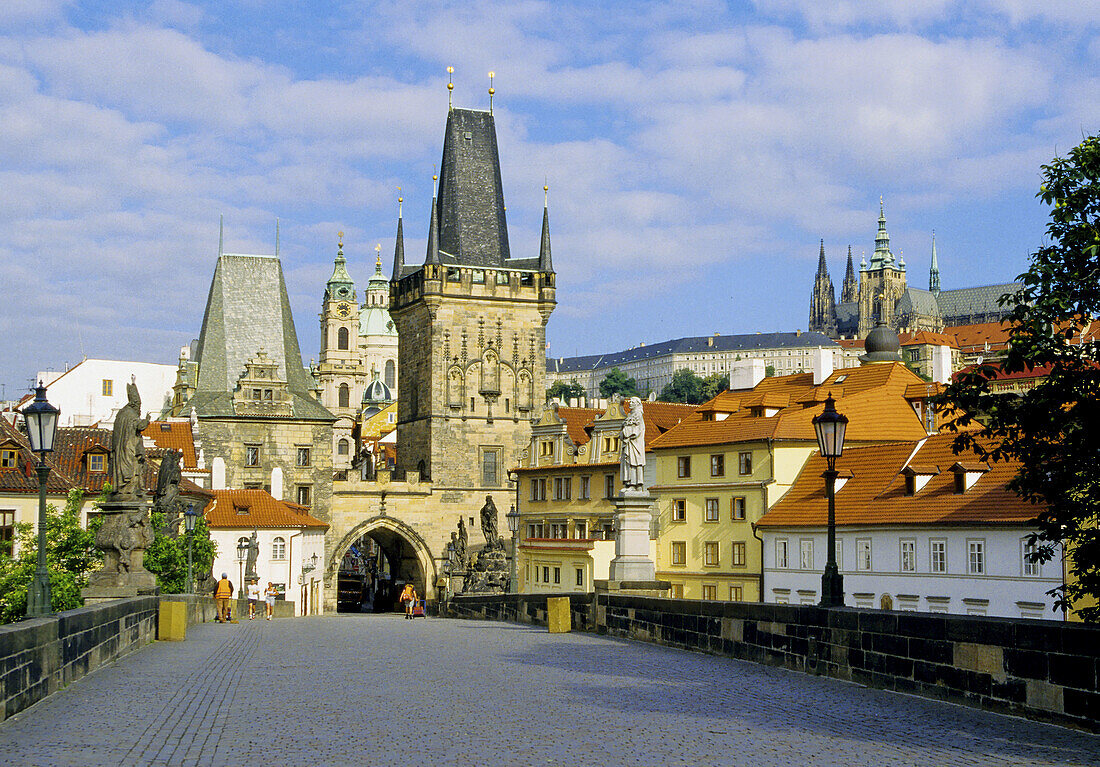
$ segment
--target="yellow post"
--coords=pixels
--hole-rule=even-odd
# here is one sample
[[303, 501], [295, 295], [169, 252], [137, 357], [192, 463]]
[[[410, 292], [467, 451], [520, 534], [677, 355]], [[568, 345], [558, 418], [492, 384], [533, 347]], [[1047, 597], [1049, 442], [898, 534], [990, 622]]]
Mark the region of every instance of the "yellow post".
[[548, 629], [550, 633], [569, 633], [571, 630], [571, 618], [570, 601], [568, 597], [552, 597], [547, 599], [547, 617]]
[[185, 641], [187, 617], [186, 610], [187, 606], [184, 602], [161, 600], [159, 606], [158, 639], [162, 641]]

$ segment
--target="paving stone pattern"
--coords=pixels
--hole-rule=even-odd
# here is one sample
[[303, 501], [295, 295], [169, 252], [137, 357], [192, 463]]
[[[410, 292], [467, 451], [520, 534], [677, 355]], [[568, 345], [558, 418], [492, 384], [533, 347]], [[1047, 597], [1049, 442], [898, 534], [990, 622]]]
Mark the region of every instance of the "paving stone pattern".
[[0, 725], [0, 765], [419, 765], [921, 765], [1100, 764], [1100, 736], [735, 660], [580, 633], [550, 635], [542, 628], [490, 622], [355, 615], [191, 626], [185, 643], [156, 643], [96, 672]]

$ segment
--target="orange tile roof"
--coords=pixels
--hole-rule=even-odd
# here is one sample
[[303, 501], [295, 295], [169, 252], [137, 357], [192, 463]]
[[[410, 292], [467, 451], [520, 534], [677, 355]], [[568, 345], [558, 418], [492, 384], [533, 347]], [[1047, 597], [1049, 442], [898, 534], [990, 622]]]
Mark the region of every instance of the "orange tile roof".
[[[953, 453], [951, 447], [955, 434], [943, 433], [922, 440], [849, 448], [837, 462], [837, 469], [850, 470], [853, 475], [836, 494], [836, 520], [838, 525], [935, 525], [1020, 524], [1035, 518], [1038, 508], [1017, 496], [1007, 485], [1020, 468], [1017, 462], [994, 462], [964, 494], [955, 493], [953, 465], [960, 464], [966, 469], [985, 469], [986, 465], [977, 463], [973, 455]], [[827, 503], [822, 475], [826, 468], [826, 461], [816, 452], [807, 462], [789, 491], [758, 522], [761, 527], [819, 527], [827, 524]], [[934, 468], [938, 470], [918, 492], [911, 496], [906, 494], [903, 471], [908, 465], [923, 474]]]
[[276, 499], [264, 490], [223, 489], [210, 491], [214, 497], [204, 510], [204, 515], [210, 528], [215, 529], [264, 528], [329, 528], [328, 524], [310, 515], [305, 507], [298, 504]]
[[945, 345], [953, 348], [957, 348], [957, 339], [953, 334], [943, 333], [935, 333], [924, 330], [915, 333], [905, 333], [900, 336], [900, 346], [925, 345], [933, 345], [940, 346]]
[[142, 433], [144, 437], [150, 438], [158, 448], [175, 450], [181, 453], [181, 469], [194, 470], [197, 466], [197, 459], [190, 421], [153, 421]]
[[945, 327], [943, 331], [944, 335], [954, 335], [958, 349], [971, 349], [984, 346], [988, 343], [992, 349], [1004, 348], [1009, 338], [1009, 326], [996, 322]]
[[[4, 418], [0, 418], [0, 447], [17, 451], [16, 466], [11, 468], [0, 468], [0, 493], [38, 493], [39, 485], [36, 469], [39, 457], [31, 451], [27, 436], [17, 429]], [[58, 463], [54, 453], [50, 453], [45, 460], [52, 469], [47, 479], [47, 493], [51, 495], [63, 495], [77, 484]]]
[[[812, 374], [799, 374], [765, 380], [754, 390], [724, 397], [720, 395], [651, 444], [652, 449], [672, 448], [733, 443], [768, 439], [817, 441], [811, 419], [821, 411], [819, 404], [829, 392], [836, 399], [837, 409], [849, 418], [847, 440], [854, 442], [918, 439], [926, 433], [917, 415], [904, 397], [906, 386], [923, 381], [900, 363], [889, 363], [838, 370], [817, 388], [812, 386]], [[761, 415], [756, 408], [785, 390], [791, 403], [772, 416]], [[730, 412], [724, 420], [704, 420], [705, 414]]]
[[[699, 406], [679, 403], [653, 402], [643, 402], [643, 419], [646, 425], [646, 439], [647, 447], [658, 437], [687, 417], [695, 413]], [[597, 408], [576, 408], [559, 406], [556, 413], [566, 422], [567, 432], [571, 440], [578, 446], [587, 443], [591, 438], [587, 428], [607, 411]], [[629, 404], [624, 402], [623, 409], [625, 413], [629, 413]]]
[[590, 441], [590, 436], [586, 429], [597, 417], [603, 414], [604, 410], [597, 408], [587, 408], [558, 406], [557, 413], [565, 422], [568, 436], [576, 446], [582, 445]]

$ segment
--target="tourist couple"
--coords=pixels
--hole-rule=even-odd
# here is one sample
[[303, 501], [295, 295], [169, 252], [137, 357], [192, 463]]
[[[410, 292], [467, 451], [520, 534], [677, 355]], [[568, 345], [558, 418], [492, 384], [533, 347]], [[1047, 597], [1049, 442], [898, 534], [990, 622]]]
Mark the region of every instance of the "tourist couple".
[[[260, 598], [260, 588], [258, 580], [254, 579], [248, 586], [249, 620], [254, 619], [256, 606]], [[268, 582], [264, 595], [266, 603], [266, 619], [271, 620], [273, 616], [274, 605], [278, 592], [272, 582]]]

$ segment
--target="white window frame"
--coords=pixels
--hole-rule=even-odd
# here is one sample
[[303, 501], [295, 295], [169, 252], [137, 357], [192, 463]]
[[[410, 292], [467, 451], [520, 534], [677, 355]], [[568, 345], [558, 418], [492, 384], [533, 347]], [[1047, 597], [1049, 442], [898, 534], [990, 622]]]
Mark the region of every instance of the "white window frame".
[[916, 560], [916, 540], [904, 538], [899, 540], [899, 568], [900, 572], [913, 573], [917, 571]]
[[1039, 577], [1041, 574], [1041, 563], [1038, 561], [1030, 561], [1028, 557], [1028, 553], [1038, 550], [1038, 542], [1030, 542], [1028, 537], [1026, 537], [1021, 540], [1021, 573], [1023, 577]]
[[969, 575], [986, 575], [988, 568], [985, 552], [985, 539], [972, 538], [974, 539], [967, 539], [967, 571]]
[[866, 572], [872, 571], [873, 565], [872, 539], [868, 538], [858, 538], [856, 541], [856, 567], [857, 571]]
[[276, 536], [272, 542], [272, 560], [284, 560], [286, 557], [286, 546], [285, 539], [281, 536]]
[[718, 498], [706, 498], [704, 502], [704, 522], [709, 523], [716, 523], [720, 521], [720, 506]]
[[775, 567], [778, 569], [787, 569], [789, 566], [789, 547], [787, 538], [777, 538], [775, 542]]
[[929, 564], [931, 573], [948, 573], [947, 547], [948, 547], [946, 538], [932, 538], [929, 542]]
[[800, 540], [800, 569], [805, 570], [814, 570], [814, 565], [813, 538], [804, 538]]

